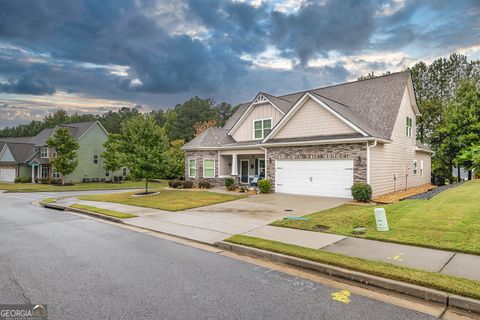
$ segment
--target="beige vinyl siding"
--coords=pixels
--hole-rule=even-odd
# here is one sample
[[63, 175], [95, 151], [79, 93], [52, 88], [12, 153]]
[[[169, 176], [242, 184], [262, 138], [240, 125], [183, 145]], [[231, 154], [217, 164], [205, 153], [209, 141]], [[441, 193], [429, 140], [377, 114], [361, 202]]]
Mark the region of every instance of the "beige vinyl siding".
[[[395, 123], [391, 138], [393, 142], [389, 144], [380, 144], [370, 149], [370, 172], [373, 195], [379, 195], [404, 189], [406, 185], [409, 187], [430, 183], [431, 165], [430, 154], [423, 152], [416, 151], [416, 118], [411, 103], [408, 89], [406, 88], [401, 104], [398, 116]], [[413, 118], [412, 137], [406, 137], [406, 116]], [[424, 174], [421, 179], [420, 171], [421, 159], [424, 163]], [[413, 174], [413, 161], [417, 159], [417, 174]], [[396, 173], [397, 179], [393, 179]]]
[[253, 133], [253, 120], [259, 119], [272, 118], [272, 128], [279, 122], [283, 115], [280, 111], [269, 103], [254, 105], [253, 108], [249, 115], [244, 119], [240, 125], [235, 131], [232, 136], [237, 141], [250, 141], [254, 140]]
[[275, 138], [288, 138], [313, 136], [343, 134], [353, 133], [357, 132], [334, 115], [312, 99], [308, 99], [298, 110], [279, 132], [275, 136]]

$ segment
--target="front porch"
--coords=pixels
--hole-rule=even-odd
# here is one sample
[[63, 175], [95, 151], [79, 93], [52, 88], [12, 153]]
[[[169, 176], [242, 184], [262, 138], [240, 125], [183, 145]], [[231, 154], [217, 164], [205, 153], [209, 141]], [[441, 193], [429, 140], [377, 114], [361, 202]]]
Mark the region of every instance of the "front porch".
[[218, 166], [219, 178], [233, 177], [239, 185], [250, 185], [252, 181], [255, 177], [262, 178], [266, 178], [266, 167], [267, 163], [264, 150], [259, 149], [254, 149], [250, 150], [237, 150], [219, 151], [218, 162]]

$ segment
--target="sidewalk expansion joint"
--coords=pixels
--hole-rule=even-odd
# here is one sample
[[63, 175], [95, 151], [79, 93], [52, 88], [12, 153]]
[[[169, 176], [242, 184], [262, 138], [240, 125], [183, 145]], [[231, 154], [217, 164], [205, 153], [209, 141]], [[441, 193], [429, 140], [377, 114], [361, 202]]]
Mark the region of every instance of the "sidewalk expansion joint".
[[452, 261], [452, 259], [456, 256], [457, 252], [455, 252], [442, 267], [438, 272], [441, 273], [446, 266]]

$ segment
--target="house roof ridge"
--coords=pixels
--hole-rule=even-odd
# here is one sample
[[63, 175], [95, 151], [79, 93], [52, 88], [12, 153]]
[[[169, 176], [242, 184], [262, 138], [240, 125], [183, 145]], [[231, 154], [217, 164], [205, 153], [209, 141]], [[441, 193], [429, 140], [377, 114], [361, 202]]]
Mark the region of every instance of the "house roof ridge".
[[308, 93], [313, 94], [319, 97], [324, 98], [331, 101], [339, 104], [348, 108], [350, 108], [352, 107], [343, 103], [328, 97], [317, 93], [312, 91], [313, 92], [309, 91], [308, 92]]
[[314, 91], [329, 88], [336, 87], [360, 82], [373, 80], [390, 76], [397, 75], [403, 73], [410, 73], [409, 69], [402, 71], [394, 72], [387, 74], [380, 75], [373, 78], [363, 79], [359, 79], [341, 83], [320, 87], [304, 90], [299, 91], [291, 93], [280, 95], [282, 96], [276, 96], [279, 98], [291, 95]]

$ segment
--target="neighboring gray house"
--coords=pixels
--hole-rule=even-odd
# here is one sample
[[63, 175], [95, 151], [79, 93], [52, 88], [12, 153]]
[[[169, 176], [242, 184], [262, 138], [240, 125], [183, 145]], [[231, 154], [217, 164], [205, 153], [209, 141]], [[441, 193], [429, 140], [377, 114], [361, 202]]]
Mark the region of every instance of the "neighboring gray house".
[[219, 185], [227, 177], [233, 176], [240, 184], [249, 184], [254, 176], [261, 176], [271, 181], [275, 192], [309, 195], [351, 198], [351, 185], [356, 182], [366, 182], [372, 185], [374, 196], [430, 182], [432, 150], [416, 141], [416, 117], [420, 115], [416, 102], [411, 76], [409, 71], [279, 96], [260, 92], [251, 102], [243, 104], [222, 128], [210, 128], [184, 146], [186, 160], [185, 179], [196, 181], [206, 179]]
[[[111, 179], [113, 173], [105, 171], [102, 162], [101, 154], [104, 150], [103, 143], [108, 139], [108, 133], [98, 121], [64, 124], [59, 125], [54, 128], [48, 128], [43, 130], [34, 137], [4, 138], [0, 138], [0, 182], [14, 182], [15, 178], [25, 177], [46, 178], [60, 178], [60, 174], [54, 171], [49, 161], [55, 156], [54, 151], [49, 148], [46, 141], [52, 136], [57, 128], [67, 128], [80, 145], [78, 152], [78, 164], [76, 169], [70, 174], [65, 177], [65, 182], [99, 181]], [[126, 175], [126, 168], [121, 171]]]

